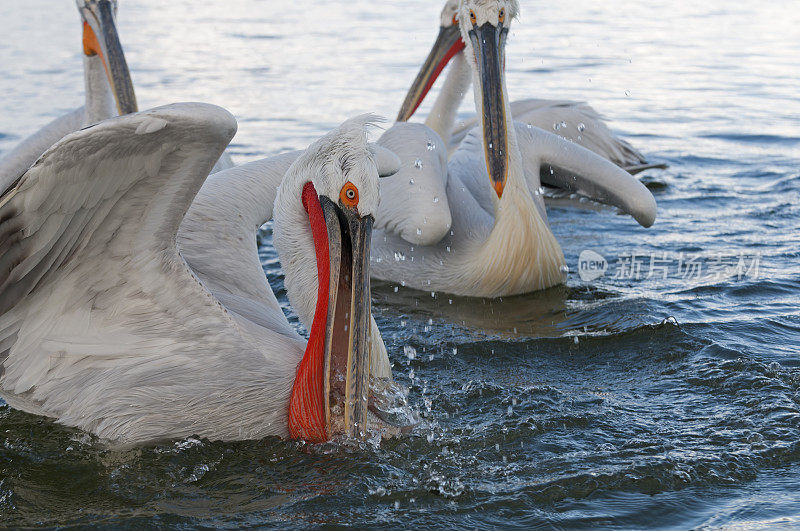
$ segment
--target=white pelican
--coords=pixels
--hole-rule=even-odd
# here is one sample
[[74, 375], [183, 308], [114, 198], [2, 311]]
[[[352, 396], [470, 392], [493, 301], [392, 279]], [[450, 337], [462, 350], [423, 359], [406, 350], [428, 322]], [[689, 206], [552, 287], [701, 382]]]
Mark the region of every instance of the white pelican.
[[[477, 115], [482, 118], [482, 126], [472, 130], [447, 165], [447, 171], [437, 177], [446, 183], [446, 204], [452, 219], [448, 234], [436, 244], [414, 245], [390, 231], [377, 231], [373, 248], [373, 275], [381, 279], [400, 282], [414, 288], [467, 296], [493, 297], [523, 293], [550, 287], [563, 281], [565, 265], [562, 251], [549, 228], [541, 194], [540, 169], [545, 164], [565, 170], [554, 174], [561, 186], [618, 206], [647, 227], [654, 222], [657, 207], [651, 193], [635, 178], [603, 157], [551, 133], [512, 121], [503, 68], [505, 44], [509, 25], [520, 9], [516, 0], [462, 0], [457, 15], [461, 35], [466, 45], [465, 53], [472, 74]], [[427, 197], [430, 202], [442, 204], [445, 197]], [[384, 201], [395, 201], [382, 191]]]
[[[412, 245], [434, 245], [449, 233], [453, 219], [447, 191], [448, 173], [447, 161], [477, 122], [475, 117], [455, 127], [457, 111], [472, 82], [471, 68], [464, 53], [464, 44], [456, 18], [458, 0], [449, 0], [442, 11], [439, 36], [407, 95], [395, 124], [379, 139], [379, 144], [398, 154], [403, 162], [401, 170], [394, 176], [381, 182], [382, 200], [374, 228], [393, 233]], [[517, 122], [555, 131], [560, 136], [585, 147], [633, 173], [661, 165], [647, 164], [641, 154], [624, 141], [613, 135], [597, 112], [584, 103], [555, 100], [530, 100], [511, 102], [511, 114]], [[593, 170], [584, 165], [582, 174], [571, 173], [548, 157], [530, 135], [524, 134], [518, 138], [524, 161], [539, 168], [540, 176], [529, 184], [534, 188], [545, 185], [580, 193], [595, 201], [611, 204], [641, 221], [650, 218], [650, 213], [643, 217], [623, 194], [631, 190], [642, 190], [607, 168]], [[423, 125], [407, 122], [423, 100], [444, 68], [452, 59], [453, 63], [431, 112]], [[590, 159], [570, 160], [569, 164], [588, 164]], [[478, 142], [469, 143], [481, 153], [483, 149]], [[619, 190], [619, 182], [628, 183]], [[481, 165], [482, 156], [475, 161]]]
[[[288, 436], [320, 441], [339, 433], [362, 436], [367, 418], [367, 386], [372, 358], [386, 355], [379, 334], [372, 333], [368, 270], [371, 224], [378, 205], [378, 175], [397, 171], [396, 157], [366, 144], [365, 127], [371, 117], [354, 118], [313, 144], [290, 165], [278, 190], [273, 186], [276, 173], [283, 175], [286, 157], [257, 162], [213, 175], [194, 201], [210, 170], [236, 131], [235, 119], [223, 109], [205, 104], [176, 104], [108, 120], [68, 135], [52, 147], [0, 198], [0, 395], [13, 408], [52, 418], [120, 445], [196, 435], [217, 440]], [[265, 278], [257, 256], [256, 231], [271, 215], [275, 198], [275, 243], [284, 267], [289, 298], [310, 335], [308, 343], [299, 336], [285, 318]], [[384, 369], [372, 367], [373, 376], [387, 376], [388, 358]], [[213, 188], [226, 188], [220, 204]], [[183, 219], [180, 249], [175, 241]]]
[[[451, 155], [477, 122], [476, 116], [456, 126], [457, 112], [472, 82], [472, 76], [464, 51], [465, 45], [457, 24], [458, 0], [448, 0], [441, 13], [439, 34], [427, 58], [407, 94], [397, 118], [397, 122], [405, 122], [412, 117], [447, 64], [452, 63], [444, 84], [425, 123], [447, 141]], [[629, 144], [612, 133], [599, 113], [586, 103], [564, 100], [526, 99], [512, 102], [510, 108], [514, 120], [547, 130], [589, 149], [633, 173], [637, 173], [650, 168], [664, 168], [664, 164], [649, 164], [643, 155]], [[542, 181], [548, 184], [549, 168], [543, 168]]]
[[[19, 144], [0, 159], [0, 190], [4, 190], [27, 170], [46, 150], [67, 134], [115, 116], [136, 112], [138, 108], [132, 80], [117, 31], [116, 20], [118, 0], [75, 0], [81, 16], [85, 90], [85, 105], [54, 120]], [[234, 166], [227, 152], [220, 159], [212, 171], [218, 171]]]

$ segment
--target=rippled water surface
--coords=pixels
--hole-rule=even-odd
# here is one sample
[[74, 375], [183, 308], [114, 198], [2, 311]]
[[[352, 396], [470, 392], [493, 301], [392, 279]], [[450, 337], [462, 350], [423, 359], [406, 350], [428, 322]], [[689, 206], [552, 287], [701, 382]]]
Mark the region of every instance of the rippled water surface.
[[[275, 439], [227, 444], [192, 439], [122, 452], [108, 450], [82, 433], [0, 406], [0, 522], [9, 525], [119, 524], [140, 525], [418, 525], [484, 527], [800, 526], [800, 232], [800, 102], [798, 98], [797, 39], [800, 11], [795, 1], [745, 2], [639, 2], [574, 0], [548, 3], [522, 0], [522, 17], [512, 30], [507, 63], [510, 96], [586, 99], [610, 119], [614, 130], [670, 169], [643, 176], [659, 203], [659, 220], [648, 230], [609, 209], [551, 205], [550, 220], [572, 270], [565, 286], [532, 295], [493, 301], [459, 299], [382, 284], [375, 286], [375, 310], [399, 380], [408, 386], [425, 422], [414, 434], [373, 447], [307, 446]], [[393, 117], [436, 32], [440, 3], [418, 0], [400, 2], [247, 0], [201, 1], [122, 0], [119, 17], [121, 34], [142, 108], [179, 101], [200, 100], [225, 106], [240, 120], [232, 151], [239, 163], [303, 146], [349, 116], [369, 111]], [[4, 5], [4, 30], [0, 42], [0, 152], [82, 101], [80, 27], [73, 1], [30, 0]], [[585, 248], [598, 252], [610, 262], [607, 275], [587, 284], [578, 277], [578, 256]], [[261, 256], [270, 281], [285, 303], [281, 273], [265, 228]], [[705, 266], [700, 277], [676, 272], [680, 254]], [[615, 278], [631, 257], [641, 262], [640, 278]], [[717, 265], [742, 257], [748, 274], [722, 271]], [[649, 275], [652, 254], [669, 262], [670, 270]]]

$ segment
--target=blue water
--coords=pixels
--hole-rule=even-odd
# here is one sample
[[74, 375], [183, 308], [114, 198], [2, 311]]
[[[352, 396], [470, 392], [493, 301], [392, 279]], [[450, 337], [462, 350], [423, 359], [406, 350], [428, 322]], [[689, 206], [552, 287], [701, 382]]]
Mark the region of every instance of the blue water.
[[[191, 439], [122, 453], [110, 451], [84, 434], [2, 407], [0, 420], [0, 522], [9, 525], [213, 525], [446, 527], [800, 527], [800, 124], [796, 41], [800, 10], [795, 2], [596, 2], [585, 0], [547, 4], [522, 0], [522, 18], [512, 27], [506, 71], [512, 98], [543, 97], [585, 100], [610, 119], [613, 129], [652, 158], [671, 167], [642, 176], [659, 203], [659, 220], [648, 230], [610, 209], [552, 203], [548, 216], [572, 268], [566, 285], [542, 293], [493, 301], [460, 299], [381, 283], [374, 288], [375, 313], [387, 341], [397, 379], [407, 385], [426, 422], [416, 433], [376, 448], [309, 447], [274, 439], [226, 444]], [[121, 3], [120, 31], [142, 108], [193, 99], [222, 105], [238, 116], [239, 130], [231, 150], [239, 163], [305, 145], [347, 117], [369, 111], [393, 117], [435, 35], [439, 2], [234, 0], [215, 2], [142, 0]], [[0, 153], [50, 119], [82, 103], [80, 24], [72, 1], [31, 0], [7, 5], [0, 47]], [[580, 279], [578, 255], [590, 248], [608, 261], [607, 275], [587, 283]], [[280, 271], [266, 227], [262, 235], [262, 259], [270, 281], [286, 305]]]

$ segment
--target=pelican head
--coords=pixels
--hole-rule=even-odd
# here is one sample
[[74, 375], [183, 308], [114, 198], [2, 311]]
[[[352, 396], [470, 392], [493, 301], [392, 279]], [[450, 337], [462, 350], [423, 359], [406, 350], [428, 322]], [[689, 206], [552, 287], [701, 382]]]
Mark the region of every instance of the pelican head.
[[[305, 354], [299, 365], [290, 400], [289, 415], [289, 432], [292, 437], [320, 443], [338, 434], [361, 438], [366, 432], [370, 373], [371, 315], [369, 264], [371, 231], [379, 201], [378, 175], [391, 175], [399, 169], [400, 162], [395, 155], [382, 148], [368, 145], [365, 128], [376, 119], [368, 115], [350, 120], [309, 147], [288, 170], [276, 197], [275, 207], [274, 242], [286, 275], [286, 286], [290, 301], [310, 333]], [[313, 247], [316, 260], [316, 268], [309, 262], [308, 247]]]
[[487, 169], [497, 196], [501, 199], [508, 176], [509, 164], [508, 130], [509, 126], [504, 68], [505, 64], [505, 46], [511, 21], [519, 14], [519, 5], [517, 0], [460, 0], [457, 17], [462, 37], [465, 43], [465, 52], [473, 69], [473, 73], [476, 107], [482, 120], [484, 147]]
[[428, 56], [407, 94], [397, 118], [399, 122], [409, 121], [427, 95], [436, 80], [450, 60], [464, 49], [464, 42], [461, 38], [457, 17], [459, 0], [447, 0], [441, 13], [439, 34]]
[[120, 115], [137, 112], [138, 108], [130, 74], [119, 38], [116, 26], [117, 0], [75, 0], [82, 18], [83, 26], [83, 44], [85, 56], [100, 56]]

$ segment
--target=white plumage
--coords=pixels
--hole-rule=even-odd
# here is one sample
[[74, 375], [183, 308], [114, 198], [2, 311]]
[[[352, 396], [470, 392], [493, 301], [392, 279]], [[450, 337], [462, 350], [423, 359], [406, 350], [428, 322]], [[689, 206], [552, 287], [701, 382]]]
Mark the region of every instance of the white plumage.
[[[397, 231], [376, 232], [373, 248], [373, 273], [376, 277], [419, 289], [468, 296], [493, 297], [523, 293], [545, 288], [564, 281], [564, 256], [548, 225], [541, 190], [541, 175], [545, 173], [559, 186], [617, 206], [629, 213], [646, 227], [655, 220], [656, 206], [651, 193], [628, 173], [605, 158], [564, 138], [520, 122], [513, 122], [504, 79], [498, 81], [501, 86], [483, 87], [468, 30], [484, 25], [506, 27], [518, 10], [517, 2], [502, 0], [463, 0], [458, 5], [458, 20], [467, 51], [456, 58], [446, 86], [453, 90], [474, 83], [476, 107], [479, 115], [484, 115], [485, 90], [500, 91], [504, 105], [508, 152], [507, 181], [502, 196], [493, 189], [487, 169], [486, 149], [492, 149], [481, 128], [472, 128], [461, 138], [445, 169], [439, 162], [446, 158], [446, 149], [437, 130], [449, 137], [458, 104], [440, 94], [435, 107], [438, 111], [424, 133], [434, 141], [430, 172], [417, 172], [417, 178], [432, 182], [435, 187], [445, 186], [446, 196], [430, 196], [417, 200], [442, 213], [424, 216], [441, 221], [436, 229], [446, 234], [440, 241], [415, 242], [397, 235]], [[405, 202], [401, 192], [383, 193], [383, 200], [399, 205]], [[404, 213], [421, 227], [423, 216], [416, 213], [411, 203]], [[520, 103], [522, 115], [540, 110], [548, 106]], [[415, 155], [426, 152], [417, 148], [408, 156], [401, 154], [404, 168], [408, 168]], [[504, 11], [506, 23], [498, 23]]]
[[[194, 201], [210, 169], [236, 131], [235, 119], [221, 108], [201, 104], [176, 104], [109, 120], [72, 134], [55, 144], [0, 200], [0, 392], [11, 407], [52, 418], [122, 444], [193, 435], [225, 440], [287, 435], [287, 404], [305, 343], [287, 322], [265, 278], [257, 257], [256, 229], [271, 216], [277, 184], [287, 169], [290, 176], [282, 185], [284, 194], [296, 194], [299, 184], [310, 180], [321, 190], [327, 189], [330, 160], [341, 155], [342, 139], [364, 139], [364, 118], [348, 122], [313, 146], [303, 159], [290, 168], [294, 154], [256, 162], [212, 176]], [[313, 248], [303, 248], [309, 229], [306, 225], [283, 223], [283, 235], [274, 237], [279, 250], [282, 237], [295, 243], [307, 259], [285, 268], [290, 300], [313, 299], [315, 293], [296, 294], [309, 286], [293, 279], [316, 276]], [[365, 181], [364, 203], [377, 202], [367, 186], [377, 187], [377, 176], [358, 165], [352, 173]], [[300, 203], [281, 206], [281, 217], [294, 218], [304, 210]], [[306, 326], [311, 326], [301, 304], [298, 313]]]

